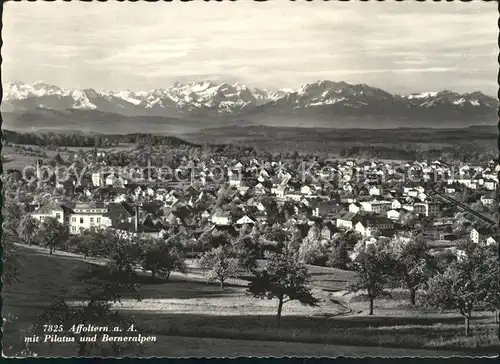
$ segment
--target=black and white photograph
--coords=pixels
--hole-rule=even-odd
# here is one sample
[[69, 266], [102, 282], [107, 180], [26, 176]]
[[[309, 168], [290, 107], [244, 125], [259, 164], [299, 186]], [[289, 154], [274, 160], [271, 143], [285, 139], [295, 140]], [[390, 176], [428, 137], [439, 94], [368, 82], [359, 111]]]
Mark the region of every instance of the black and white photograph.
[[20, 1], [3, 3], [1, 64], [2, 168], [2, 344], [4, 357], [206, 357], [494, 357], [500, 352], [500, 279], [498, 79], [498, 3], [494, 1], [250, 1], [173, 1], [149, 2]]

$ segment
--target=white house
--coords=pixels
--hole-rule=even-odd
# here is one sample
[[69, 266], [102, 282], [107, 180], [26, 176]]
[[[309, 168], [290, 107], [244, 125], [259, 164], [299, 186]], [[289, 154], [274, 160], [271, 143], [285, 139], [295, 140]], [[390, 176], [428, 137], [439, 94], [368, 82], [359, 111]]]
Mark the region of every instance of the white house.
[[388, 211], [387, 212], [387, 218], [388, 218], [394, 221], [398, 221], [399, 220], [401, 216], [401, 212], [397, 210], [393, 209], [392, 209]]
[[376, 231], [388, 229], [392, 229], [394, 226], [393, 222], [387, 218], [374, 216], [367, 216], [358, 221], [355, 225], [355, 230], [364, 236], [371, 236]]
[[491, 233], [488, 229], [484, 228], [474, 228], [471, 230], [470, 237], [471, 241], [477, 244], [486, 242], [489, 237], [491, 237]]
[[52, 201], [42, 206], [33, 212], [31, 216], [41, 222], [42, 222], [47, 218], [53, 218], [62, 224], [66, 221], [68, 216], [71, 212], [70, 209], [60, 204], [56, 201]]
[[361, 204], [357, 203], [351, 203], [348, 208], [349, 212], [356, 213], [358, 213], [363, 209]]
[[391, 204], [391, 208], [395, 210], [397, 209], [401, 209], [402, 207], [402, 205], [400, 201], [396, 199], [394, 199]]
[[105, 183], [105, 179], [102, 173], [100, 172], [93, 172], [91, 176], [92, 180], [92, 184], [96, 187], [100, 187], [104, 185]]
[[373, 186], [369, 188], [369, 195], [376, 196], [381, 196], [383, 193], [383, 189], [381, 187], [377, 186]]
[[300, 194], [305, 195], [311, 195], [312, 193], [312, 188], [310, 187], [311, 186], [306, 185], [302, 186], [300, 190]]
[[236, 221], [236, 225], [242, 225], [246, 224], [253, 225], [255, 224], [255, 221], [251, 219], [248, 215], [243, 216], [243, 217]]
[[203, 220], [207, 220], [209, 219], [211, 215], [208, 211], [209, 210], [206, 210], [202, 212], [201, 217]]
[[364, 201], [360, 202], [361, 207], [364, 211], [371, 212], [372, 212], [372, 202], [370, 201]]
[[497, 240], [493, 237], [491, 236], [486, 239], [486, 244], [489, 245], [495, 245], [497, 244]]
[[105, 178], [105, 184], [109, 186], [113, 186], [117, 185], [118, 186], [122, 186], [126, 184], [126, 180], [118, 176], [111, 174]]
[[263, 194], [267, 191], [266, 190], [262, 183], [258, 183], [254, 188], [254, 193], [257, 194]]
[[239, 173], [231, 173], [229, 176], [229, 185], [232, 187], [238, 187], [241, 185], [242, 181], [241, 174]]
[[273, 186], [271, 189], [271, 193], [275, 195], [278, 198], [284, 198], [285, 196], [285, 194], [288, 189], [289, 188], [285, 185], [276, 185], [278, 186]]
[[212, 216], [212, 223], [216, 225], [231, 225], [232, 221], [231, 217], [230, 212], [226, 211], [221, 211], [214, 213]]
[[97, 228], [101, 228], [108, 227], [112, 225], [111, 219], [102, 216], [108, 212], [108, 208], [102, 204], [80, 204], [75, 206], [74, 211], [70, 216], [69, 221], [70, 234], [76, 234], [82, 231], [93, 227]]
[[480, 200], [483, 205], [488, 207], [493, 206], [495, 202], [495, 198], [491, 195], [484, 195], [480, 197]]
[[360, 216], [356, 214], [351, 212], [347, 212], [340, 217], [336, 220], [337, 227], [347, 229], [353, 229], [355, 224], [360, 220]]
[[392, 203], [388, 201], [363, 201], [365, 202], [361, 202], [361, 207], [362, 205], [363, 210], [380, 214], [386, 213], [387, 211], [391, 209], [392, 205]]
[[491, 179], [489, 179], [484, 181], [484, 185], [485, 189], [486, 189], [490, 191], [495, 191], [497, 188], [497, 182]]

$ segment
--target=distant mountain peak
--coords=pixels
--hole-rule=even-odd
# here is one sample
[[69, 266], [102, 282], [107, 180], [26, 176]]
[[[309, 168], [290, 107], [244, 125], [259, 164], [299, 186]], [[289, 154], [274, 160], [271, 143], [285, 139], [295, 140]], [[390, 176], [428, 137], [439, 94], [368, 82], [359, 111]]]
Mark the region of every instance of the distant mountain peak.
[[58, 110], [74, 109], [83, 110], [91, 110], [128, 116], [159, 116], [181, 118], [197, 118], [227, 116], [233, 116], [244, 119], [246, 117], [264, 120], [268, 118], [293, 116], [305, 120], [317, 120], [336, 122], [344, 117], [357, 118], [418, 120], [464, 119], [476, 120], [475, 124], [480, 124], [482, 120], [496, 114], [498, 106], [498, 100], [478, 91], [460, 94], [449, 90], [415, 93], [407, 95], [393, 95], [381, 89], [364, 84], [352, 84], [342, 81], [321, 80], [303, 85], [296, 89], [272, 89], [254, 88], [238, 82], [216, 82], [209, 80], [199, 80], [188, 83], [175, 82], [172, 86], [144, 91], [119, 90], [101, 91], [92, 88], [80, 89], [65, 89], [39, 80], [30, 85], [18, 81], [5, 83], [2, 111], [30, 111], [38, 108]]

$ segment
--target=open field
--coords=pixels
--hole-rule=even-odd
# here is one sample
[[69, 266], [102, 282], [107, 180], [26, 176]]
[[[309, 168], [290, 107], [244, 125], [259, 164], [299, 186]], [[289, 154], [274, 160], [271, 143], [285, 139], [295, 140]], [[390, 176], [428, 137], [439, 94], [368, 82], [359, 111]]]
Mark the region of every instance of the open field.
[[[442, 349], [448, 355], [468, 353], [489, 353], [499, 351], [495, 335], [493, 314], [478, 312], [472, 322], [473, 338], [462, 337], [462, 318], [454, 313], [423, 312], [410, 308], [404, 292], [395, 292], [393, 299], [375, 300], [375, 316], [367, 316], [368, 305], [362, 296], [344, 296], [342, 291], [333, 292], [317, 289], [312, 278], [314, 294], [321, 300], [320, 307], [311, 308], [290, 302], [285, 305], [281, 330], [275, 328], [276, 301], [256, 300], [246, 296], [242, 282], [236, 281], [222, 292], [216, 284], [208, 283], [194, 271], [186, 275], [173, 274], [170, 282], [142, 276], [139, 290], [143, 300], [139, 302], [127, 296], [115, 309], [135, 315], [141, 330], [157, 335], [159, 344], [148, 344], [146, 355], [202, 356], [270, 355], [444, 355]], [[42, 308], [61, 296], [74, 303], [84, 298], [82, 285], [77, 283], [88, 268], [99, 269], [97, 265], [68, 253], [51, 256], [42, 249], [20, 247], [24, 268], [19, 283], [4, 289], [3, 313], [18, 317], [4, 326], [4, 351], [8, 355], [10, 346], [17, 346], [23, 336], [22, 331], [31, 325]], [[58, 351], [75, 350], [68, 344], [53, 344], [53, 354], [63, 355]], [[49, 346], [40, 344], [31, 348], [42, 355], [50, 355]], [[330, 299], [344, 299], [348, 311]], [[312, 277], [320, 273], [331, 273], [315, 266]], [[322, 280], [323, 285], [328, 285], [328, 280]]]
[[[10, 146], [2, 146], [3, 170], [14, 169], [21, 170], [28, 166], [36, 166], [36, 159], [44, 159], [33, 155], [27, 155], [15, 150]], [[36, 147], [33, 148], [36, 149]]]
[[419, 150], [423, 151], [431, 149], [437, 150], [445, 148], [454, 148], [458, 147], [481, 152], [492, 152], [496, 153], [498, 132], [495, 126], [484, 125], [465, 128], [448, 129], [416, 128], [370, 129], [358, 129], [354, 128], [346, 129], [291, 127], [278, 127], [257, 125], [251, 126], [232, 125], [224, 127], [204, 129], [193, 133], [179, 135], [190, 142], [203, 143], [227, 143], [252, 146], [263, 150], [282, 151], [317, 152], [336, 154], [344, 148], [360, 147], [399, 148], [405, 150]]
[[[46, 160], [54, 157], [59, 151], [49, 149], [34, 145], [23, 145], [24, 148], [30, 148], [34, 151], [43, 151], [46, 155], [45, 157], [41, 157], [29, 154], [22, 151], [16, 150], [11, 146], [4, 146], [2, 150], [3, 162], [3, 166], [4, 170], [11, 169], [16, 169], [21, 170], [28, 166], [35, 166], [37, 158], [38, 159]], [[90, 151], [95, 149], [92, 147], [70, 147], [66, 148], [64, 147], [59, 153], [63, 159], [67, 160], [80, 151]], [[125, 144], [111, 147], [99, 147], [97, 150], [107, 152], [127, 152], [132, 151], [136, 146], [132, 144]]]

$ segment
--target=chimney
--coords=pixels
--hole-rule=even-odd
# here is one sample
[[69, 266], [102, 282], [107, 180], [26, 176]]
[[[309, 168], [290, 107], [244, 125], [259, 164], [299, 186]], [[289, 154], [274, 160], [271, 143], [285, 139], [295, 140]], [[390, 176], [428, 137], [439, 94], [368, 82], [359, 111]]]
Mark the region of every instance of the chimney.
[[136, 204], [135, 219], [135, 232], [138, 232], [138, 212], [139, 214], [138, 204]]

